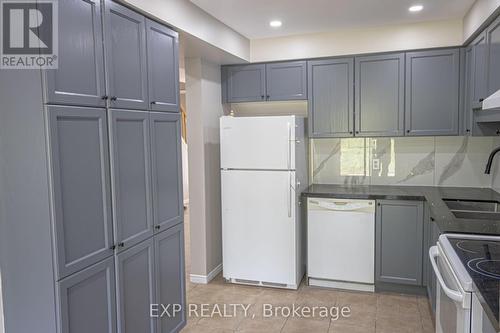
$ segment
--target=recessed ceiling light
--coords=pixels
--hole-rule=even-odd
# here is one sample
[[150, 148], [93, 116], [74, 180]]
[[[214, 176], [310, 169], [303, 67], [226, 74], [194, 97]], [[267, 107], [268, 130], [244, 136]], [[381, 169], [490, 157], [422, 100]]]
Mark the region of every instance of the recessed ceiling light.
[[421, 5], [415, 5], [410, 7], [409, 6], [409, 11], [412, 12], [418, 12], [422, 10], [423, 8], [423, 6]]
[[270, 26], [275, 28], [280, 27], [282, 26], [282, 22], [278, 20], [273, 20], [272, 22], [271, 20], [269, 24]]

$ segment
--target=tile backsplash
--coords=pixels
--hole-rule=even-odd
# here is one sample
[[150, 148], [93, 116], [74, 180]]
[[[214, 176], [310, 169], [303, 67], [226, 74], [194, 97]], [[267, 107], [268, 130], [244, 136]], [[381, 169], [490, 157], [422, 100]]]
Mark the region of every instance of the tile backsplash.
[[429, 185], [479, 187], [493, 187], [498, 167], [494, 166], [492, 175], [483, 174], [489, 154], [493, 148], [500, 144], [498, 137], [481, 137], [455, 136], [453, 137], [418, 137], [311, 139], [310, 144], [310, 179], [312, 183], [342, 184], [351, 185], [361, 184], [368, 185]]

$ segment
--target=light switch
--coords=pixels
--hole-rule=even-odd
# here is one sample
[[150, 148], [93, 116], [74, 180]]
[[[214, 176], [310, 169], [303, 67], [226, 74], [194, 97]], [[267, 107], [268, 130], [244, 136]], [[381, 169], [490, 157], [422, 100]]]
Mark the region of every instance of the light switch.
[[372, 164], [373, 171], [374, 170], [379, 170], [380, 168], [380, 160], [378, 159], [373, 159]]

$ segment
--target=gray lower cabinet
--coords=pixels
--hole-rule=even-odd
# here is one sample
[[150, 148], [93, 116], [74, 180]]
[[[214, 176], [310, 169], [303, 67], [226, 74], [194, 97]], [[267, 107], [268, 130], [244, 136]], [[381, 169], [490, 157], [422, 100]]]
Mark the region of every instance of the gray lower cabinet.
[[181, 143], [180, 114], [156, 113], [150, 113], [152, 170], [153, 208], [153, 218], [155, 229], [158, 231], [164, 230], [183, 221], [182, 169], [181, 162]]
[[140, 14], [110, 0], [105, 1], [105, 13], [106, 49], [107, 69], [110, 104], [111, 107], [118, 108], [148, 109], [148, 101], [146, 45], [146, 39], [145, 18]]
[[111, 170], [113, 204], [114, 238], [119, 250], [127, 248], [153, 235], [151, 172], [150, 135], [149, 112], [109, 109]]
[[253, 65], [232, 66], [226, 67], [227, 101], [230, 103], [245, 102], [264, 101], [266, 98], [266, 69], [265, 64], [251, 64]]
[[459, 60], [460, 56], [459, 49], [445, 49], [428, 51], [412, 52], [406, 54], [406, 92], [405, 121], [406, 135], [412, 136], [433, 135], [458, 135], [459, 113], [459, 81], [460, 73]]
[[156, 304], [155, 275], [154, 246], [153, 237], [127, 250], [120, 253], [116, 256], [116, 282], [117, 316], [117, 325], [119, 333], [132, 333], [136, 332], [147, 333], [152, 333], [156, 332], [156, 319], [150, 315], [150, 310], [151, 304]]
[[404, 135], [404, 101], [405, 57], [404, 53], [394, 53], [394, 54], [360, 57], [356, 57], [355, 62], [355, 89], [356, 93], [355, 100], [355, 108], [356, 112], [355, 119], [355, 136], [400, 136]]
[[108, 139], [106, 115], [105, 109], [100, 109], [77, 107], [47, 106], [52, 179], [53, 183], [52, 189], [57, 262], [57, 271], [58, 279], [65, 277], [112, 255], [113, 235], [111, 214]]
[[488, 62], [487, 71], [488, 75], [487, 79], [488, 85], [487, 93], [487, 97], [495, 92], [500, 89], [500, 16], [487, 28], [488, 57]]
[[178, 33], [160, 24], [146, 18], [148, 70], [148, 86], [150, 109], [154, 111], [158, 111], [179, 112], [179, 75], [178, 42]]
[[157, 302], [166, 306], [171, 304], [171, 308], [184, 309], [179, 312], [172, 312], [173, 316], [164, 316], [158, 320], [158, 333], [167, 333], [180, 331], [186, 325], [186, 316], [185, 279], [184, 256], [184, 239], [183, 224], [179, 224], [154, 236], [156, 271], [156, 279]]
[[289, 100], [300, 100], [307, 99], [307, 66], [306, 61], [294, 61], [290, 62], [272, 63], [266, 65], [266, 99], [270, 101]]
[[400, 284], [418, 286], [422, 286], [422, 266], [423, 236], [423, 201], [378, 200], [377, 202], [376, 219], [376, 259], [375, 257], [376, 269], [375, 276], [377, 282]]
[[309, 136], [314, 137], [340, 137], [353, 136], [354, 120], [354, 109], [353, 105], [354, 93], [354, 58], [339, 58], [326, 60], [308, 61], [308, 114]]
[[116, 311], [115, 288], [114, 258], [112, 257], [85, 269], [58, 282], [59, 304], [58, 303], [60, 333], [87, 333], [91, 332], [108, 333], [116, 333]]
[[103, 37], [101, 23], [101, 2], [97, 0], [67, 0], [58, 2], [59, 24], [58, 69], [45, 71], [47, 86], [47, 102], [53, 104], [60, 104], [104, 107], [106, 102], [103, 98], [105, 95]]

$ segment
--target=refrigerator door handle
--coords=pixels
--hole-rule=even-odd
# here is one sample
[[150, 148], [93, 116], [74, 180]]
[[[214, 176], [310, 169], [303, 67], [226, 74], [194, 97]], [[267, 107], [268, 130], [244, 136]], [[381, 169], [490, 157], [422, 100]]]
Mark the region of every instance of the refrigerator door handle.
[[291, 128], [290, 123], [287, 123], [288, 136], [287, 141], [287, 169], [290, 170], [291, 168], [291, 132]]
[[289, 179], [288, 194], [287, 203], [288, 213], [288, 217], [291, 218], [292, 216], [292, 204], [293, 196], [292, 189], [293, 191], [292, 180], [292, 173], [293, 172], [289, 171]]

